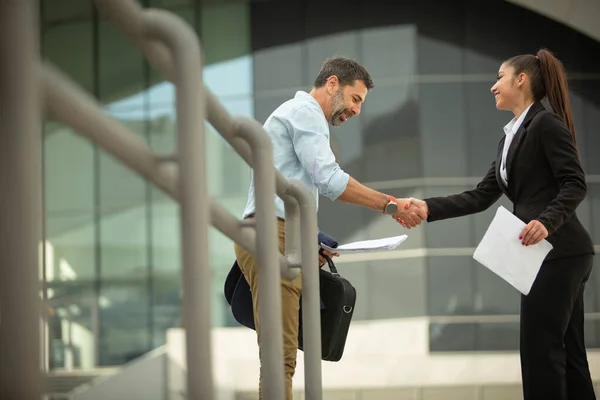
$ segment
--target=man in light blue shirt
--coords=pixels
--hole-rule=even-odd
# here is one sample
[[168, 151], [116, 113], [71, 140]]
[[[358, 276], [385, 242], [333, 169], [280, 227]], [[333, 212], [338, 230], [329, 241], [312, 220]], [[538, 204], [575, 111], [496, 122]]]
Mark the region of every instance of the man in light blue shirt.
[[[344, 172], [337, 163], [330, 145], [329, 125], [339, 126], [349, 119], [360, 114], [361, 108], [369, 90], [373, 88], [373, 82], [365, 68], [353, 60], [341, 57], [325, 60], [310, 93], [298, 91], [295, 96], [278, 107], [263, 124], [273, 144], [275, 168], [287, 179], [297, 179], [304, 183], [313, 194], [318, 203], [319, 193], [331, 199], [366, 207], [391, 215], [403, 225], [410, 228], [419, 225], [427, 216], [421, 209], [411, 204], [410, 199], [397, 199], [364, 186]], [[282, 297], [286, 391], [287, 400], [292, 400], [292, 378], [295, 371], [298, 340], [300, 298], [302, 290], [301, 275], [293, 281], [282, 279]], [[256, 330], [260, 336], [258, 309], [258, 289], [257, 268], [253, 255], [236, 244], [234, 248], [239, 266], [251, 288]], [[284, 251], [285, 217], [283, 201], [275, 194], [276, 211], [279, 225], [279, 250]], [[250, 186], [248, 200], [242, 218], [253, 218], [255, 209], [254, 183], [252, 179]], [[262, 399], [262, 373], [259, 388], [259, 398]]]
[[[318, 203], [319, 193], [333, 200], [337, 199], [345, 190], [349, 180], [349, 175], [340, 168], [330, 147], [330, 138], [328, 122], [320, 105], [314, 97], [303, 91], [298, 91], [293, 99], [285, 102], [272, 113], [263, 126], [268, 133], [273, 144], [275, 166], [280, 173], [288, 179], [298, 179], [310, 189]], [[254, 182], [252, 178], [250, 186], [248, 200], [243, 216], [245, 218], [255, 212]], [[275, 199], [277, 216], [281, 218], [285, 217], [283, 201], [276, 194]]]

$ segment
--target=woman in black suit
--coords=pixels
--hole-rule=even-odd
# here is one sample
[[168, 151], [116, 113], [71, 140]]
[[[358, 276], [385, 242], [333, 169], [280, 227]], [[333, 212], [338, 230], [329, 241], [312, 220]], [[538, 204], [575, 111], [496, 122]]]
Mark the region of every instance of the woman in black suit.
[[[515, 215], [527, 224], [519, 238], [524, 246], [532, 246], [546, 238], [554, 247], [544, 262], [529, 295], [521, 297], [520, 348], [524, 400], [591, 400], [596, 398], [591, 380], [584, 341], [584, 309], [583, 300], [584, 286], [591, 273], [594, 250], [593, 242], [576, 215], [576, 209], [586, 195], [587, 188], [584, 173], [580, 164], [569, 100], [566, 74], [562, 63], [547, 50], [542, 49], [535, 55], [520, 55], [506, 60], [499, 69], [497, 81], [491, 89], [498, 109], [512, 111], [515, 117], [504, 127], [505, 135], [500, 142], [496, 159], [486, 175], [475, 189], [451, 196], [430, 198], [413, 202], [428, 210], [428, 222], [472, 214], [486, 210], [504, 194], [513, 202]], [[546, 97], [554, 111], [546, 110], [540, 101]]]

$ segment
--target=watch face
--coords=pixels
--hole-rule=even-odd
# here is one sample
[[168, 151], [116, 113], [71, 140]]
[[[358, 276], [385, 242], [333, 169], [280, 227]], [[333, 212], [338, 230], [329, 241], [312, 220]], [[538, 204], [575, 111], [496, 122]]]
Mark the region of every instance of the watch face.
[[392, 215], [393, 214], [397, 211], [397, 204], [395, 203], [390, 202], [386, 205], [385, 209], [385, 213], [388, 214]]

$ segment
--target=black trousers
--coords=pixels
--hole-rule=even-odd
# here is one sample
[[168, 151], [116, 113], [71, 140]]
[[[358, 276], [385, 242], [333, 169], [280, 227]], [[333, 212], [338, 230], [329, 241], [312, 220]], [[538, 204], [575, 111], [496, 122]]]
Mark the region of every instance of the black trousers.
[[587, 359], [584, 338], [584, 307], [583, 298], [584, 288], [592, 269], [593, 255], [583, 255], [552, 260], [544, 262], [529, 295], [521, 297], [520, 342], [520, 349], [524, 400], [596, 400]]

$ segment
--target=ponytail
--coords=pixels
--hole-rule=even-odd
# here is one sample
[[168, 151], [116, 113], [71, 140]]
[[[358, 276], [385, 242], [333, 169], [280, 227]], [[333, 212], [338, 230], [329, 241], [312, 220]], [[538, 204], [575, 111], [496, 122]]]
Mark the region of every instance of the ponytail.
[[545, 94], [554, 112], [559, 115], [563, 119], [573, 138], [575, 146], [577, 146], [576, 136], [574, 128], [573, 120], [569, 98], [567, 77], [565, 69], [561, 61], [554, 56], [551, 52], [545, 49], [540, 49], [535, 57], [539, 60], [541, 76], [543, 80], [545, 90]]
[[540, 49], [535, 56], [530, 54], [514, 56], [505, 61], [508, 65], [514, 66], [516, 76], [521, 73], [526, 73], [530, 80], [530, 86], [533, 97], [535, 101], [540, 101], [546, 96], [553, 111], [562, 118], [571, 134], [576, 147], [577, 144], [568, 91], [568, 84], [565, 69], [561, 61], [554, 56], [551, 52], [545, 49]]

